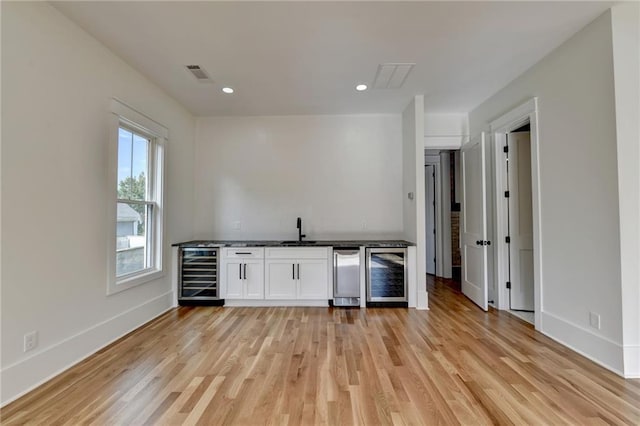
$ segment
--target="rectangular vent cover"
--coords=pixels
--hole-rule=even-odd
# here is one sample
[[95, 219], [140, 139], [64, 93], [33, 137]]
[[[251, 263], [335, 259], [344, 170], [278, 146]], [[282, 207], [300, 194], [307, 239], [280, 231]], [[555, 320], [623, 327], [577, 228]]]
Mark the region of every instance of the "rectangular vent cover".
[[405, 82], [410, 72], [416, 64], [414, 63], [385, 63], [379, 65], [376, 74], [373, 85], [373, 88], [378, 89], [399, 89]]
[[209, 82], [213, 81], [211, 79], [205, 70], [198, 65], [186, 65], [187, 70], [199, 81], [204, 82]]

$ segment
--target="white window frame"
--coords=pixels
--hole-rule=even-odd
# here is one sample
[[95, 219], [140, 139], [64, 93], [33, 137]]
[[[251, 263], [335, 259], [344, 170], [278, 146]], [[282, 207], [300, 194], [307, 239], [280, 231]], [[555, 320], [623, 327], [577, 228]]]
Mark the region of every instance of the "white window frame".
[[[120, 101], [113, 98], [110, 107], [111, 113], [109, 129], [107, 192], [108, 196], [107, 253], [107, 295], [111, 295], [148, 282], [161, 278], [165, 275], [164, 266], [165, 251], [164, 244], [164, 189], [165, 151], [168, 138], [168, 131], [165, 127]], [[151, 221], [151, 229], [146, 231], [151, 241], [151, 267], [138, 272], [116, 277], [116, 239], [118, 188], [117, 172], [118, 168], [118, 134], [121, 127], [134, 132], [149, 139], [149, 190], [154, 202], [154, 206]]]

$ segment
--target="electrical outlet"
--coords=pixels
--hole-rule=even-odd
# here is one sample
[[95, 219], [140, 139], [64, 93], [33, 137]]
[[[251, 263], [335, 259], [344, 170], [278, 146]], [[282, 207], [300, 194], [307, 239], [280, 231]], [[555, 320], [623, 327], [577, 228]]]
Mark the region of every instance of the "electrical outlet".
[[589, 320], [591, 327], [595, 328], [599, 330], [601, 328], [600, 315], [596, 313], [590, 312], [589, 315]]
[[37, 331], [33, 331], [24, 335], [24, 352], [27, 352], [36, 348], [37, 344]]
[[239, 221], [234, 221], [232, 224], [232, 229], [235, 230], [241, 230], [241, 222]]

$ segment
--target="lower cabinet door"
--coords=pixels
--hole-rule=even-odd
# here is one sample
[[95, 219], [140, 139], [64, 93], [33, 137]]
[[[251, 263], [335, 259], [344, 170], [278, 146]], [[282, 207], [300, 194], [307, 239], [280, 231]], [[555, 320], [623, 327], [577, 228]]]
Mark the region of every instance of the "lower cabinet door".
[[265, 294], [264, 279], [264, 261], [247, 260], [249, 259], [245, 260], [244, 259], [243, 274], [245, 285], [245, 293], [244, 295], [246, 299], [264, 299]]
[[299, 271], [296, 275], [299, 279], [297, 295], [297, 299], [308, 300], [328, 300], [328, 284], [327, 259], [301, 259], [297, 260]]
[[296, 299], [296, 273], [294, 261], [283, 259], [285, 260], [267, 260], [266, 265], [265, 299]]
[[232, 299], [239, 299], [243, 298], [243, 288], [242, 261], [236, 262], [230, 262], [226, 263], [225, 269], [226, 281], [226, 293], [225, 298]]

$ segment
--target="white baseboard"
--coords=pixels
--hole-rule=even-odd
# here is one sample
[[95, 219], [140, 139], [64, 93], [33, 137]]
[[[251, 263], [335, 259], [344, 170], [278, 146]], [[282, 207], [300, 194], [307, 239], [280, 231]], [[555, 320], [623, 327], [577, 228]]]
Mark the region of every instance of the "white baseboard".
[[2, 386], [2, 393], [0, 401], [0, 407], [13, 401], [68, 369], [121, 337], [169, 310], [172, 309], [173, 290], [143, 303], [86, 329], [51, 346], [44, 348], [30, 356], [6, 367], [0, 371], [0, 382]]
[[640, 345], [623, 345], [624, 367], [624, 377], [628, 379], [635, 379], [640, 378]]
[[329, 307], [328, 299], [322, 300], [275, 300], [253, 299], [225, 299], [224, 307]]
[[542, 327], [539, 331], [554, 340], [571, 349], [601, 366], [623, 377], [624, 377], [623, 356], [622, 345], [560, 317], [548, 312], [541, 312], [542, 318]]

